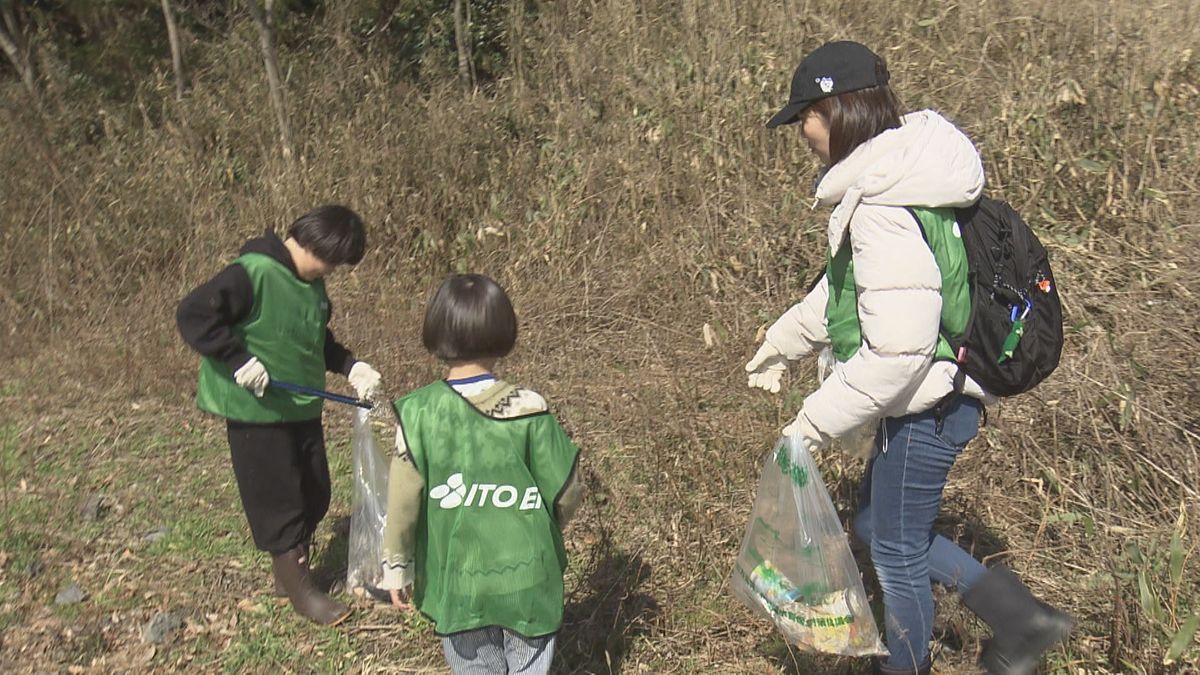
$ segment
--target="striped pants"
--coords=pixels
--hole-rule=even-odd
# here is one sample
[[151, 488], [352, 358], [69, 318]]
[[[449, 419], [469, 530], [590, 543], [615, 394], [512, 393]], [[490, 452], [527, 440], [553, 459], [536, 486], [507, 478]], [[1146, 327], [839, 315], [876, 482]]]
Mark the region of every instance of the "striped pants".
[[504, 628], [488, 627], [442, 637], [443, 652], [453, 675], [513, 674], [532, 675], [543, 675], [549, 673], [555, 649], [555, 634], [536, 638], [529, 638]]

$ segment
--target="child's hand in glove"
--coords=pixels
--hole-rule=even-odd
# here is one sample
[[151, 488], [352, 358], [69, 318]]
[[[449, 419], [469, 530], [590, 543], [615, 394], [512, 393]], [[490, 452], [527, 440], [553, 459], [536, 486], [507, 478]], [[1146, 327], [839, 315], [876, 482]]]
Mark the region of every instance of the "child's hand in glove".
[[255, 357], [251, 357], [246, 363], [235, 371], [234, 376], [236, 384], [253, 392], [255, 396], [261, 398], [270, 382], [270, 378], [264, 365]]
[[359, 361], [354, 364], [348, 376], [349, 382], [354, 388], [359, 398], [365, 400], [371, 400], [378, 395], [381, 387], [381, 374], [365, 362]]

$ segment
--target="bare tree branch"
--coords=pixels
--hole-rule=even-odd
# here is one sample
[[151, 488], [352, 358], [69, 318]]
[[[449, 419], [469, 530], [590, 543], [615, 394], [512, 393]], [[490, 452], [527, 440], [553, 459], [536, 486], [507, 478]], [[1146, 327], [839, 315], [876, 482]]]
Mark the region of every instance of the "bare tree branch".
[[176, 24], [172, 10], [170, 0], [160, 0], [167, 29], [172, 59], [176, 89], [176, 101], [182, 101], [184, 88], [182, 58], [181, 47]]
[[465, 95], [470, 95], [474, 88], [474, 83], [471, 70], [470, 46], [469, 42], [470, 38], [468, 20], [465, 16], [465, 5], [470, 0], [454, 0], [453, 7], [453, 16], [458, 62], [458, 75]]
[[12, 3], [0, 2], [0, 11], [3, 17], [3, 23], [0, 23], [0, 46], [18, 74], [23, 84], [36, 103], [40, 103], [40, 94], [38, 90], [36, 73], [34, 69], [29, 46], [22, 44], [23, 40], [20, 31], [20, 27], [12, 11]]
[[478, 80], [472, 45], [473, 41], [471, 33], [472, 18], [471, 5], [470, 0], [464, 0], [465, 14], [465, 25], [464, 23], [467, 51], [467, 61], [469, 70], [472, 92], [476, 88]]
[[514, 72], [517, 91], [521, 92], [524, 88], [524, 36], [525, 0], [510, 0], [510, 26], [508, 46], [511, 57], [511, 66]]
[[273, 40], [271, 24], [271, 13], [273, 0], [266, 0], [266, 11], [258, 4], [258, 0], [245, 0], [258, 29], [261, 47], [267, 72], [272, 105], [275, 111], [279, 128], [281, 145], [284, 157], [290, 160], [293, 156], [292, 140], [287, 111], [285, 93], [279, 71]]

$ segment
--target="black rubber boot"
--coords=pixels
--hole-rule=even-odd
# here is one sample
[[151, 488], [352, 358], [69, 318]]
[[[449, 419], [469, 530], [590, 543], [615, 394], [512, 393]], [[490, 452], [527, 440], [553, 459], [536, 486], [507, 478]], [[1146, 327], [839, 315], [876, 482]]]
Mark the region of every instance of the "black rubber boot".
[[334, 600], [314, 586], [309, 569], [300, 560], [305, 557], [304, 545], [299, 545], [289, 551], [273, 557], [273, 569], [275, 576], [281, 587], [285, 589], [294, 609], [301, 615], [318, 624], [326, 626], [337, 625], [351, 613], [348, 607]]
[[875, 657], [873, 660], [873, 675], [930, 675], [931, 671], [931, 659], [928, 655], [922, 665], [915, 669], [911, 667], [901, 666], [895, 666], [884, 663], [885, 658]]
[[981, 656], [981, 662], [987, 672], [993, 675], [1029, 675], [1035, 672], [1043, 653], [1068, 636], [1072, 623], [1070, 616], [1038, 600], [1030, 591], [1007, 567], [997, 566], [992, 568], [962, 596], [964, 604], [992, 628], [993, 637], [985, 647]]

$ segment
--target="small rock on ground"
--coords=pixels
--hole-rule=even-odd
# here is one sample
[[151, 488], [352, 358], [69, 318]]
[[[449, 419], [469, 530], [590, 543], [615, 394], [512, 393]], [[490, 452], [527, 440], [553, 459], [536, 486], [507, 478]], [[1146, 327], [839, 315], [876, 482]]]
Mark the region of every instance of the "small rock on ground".
[[183, 627], [184, 622], [182, 617], [177, 612], [159, 612], [143, 627], [143, 640], [149, 643], [160, 644], [166, 640], [170, 633]]
[[84, 592], [77, 583], [71, 583], [60, 591], [55, 598], [55, 603], [59, 605], [66, 605], [75, 604], [81, 602], [85, 596]]
[[104, 501], [102, 495], [98, 494], [92, 494], [80, 502], [78, 513], [80, 517], [85, 521], [96, 521], [100, 519], [104, 505]]

